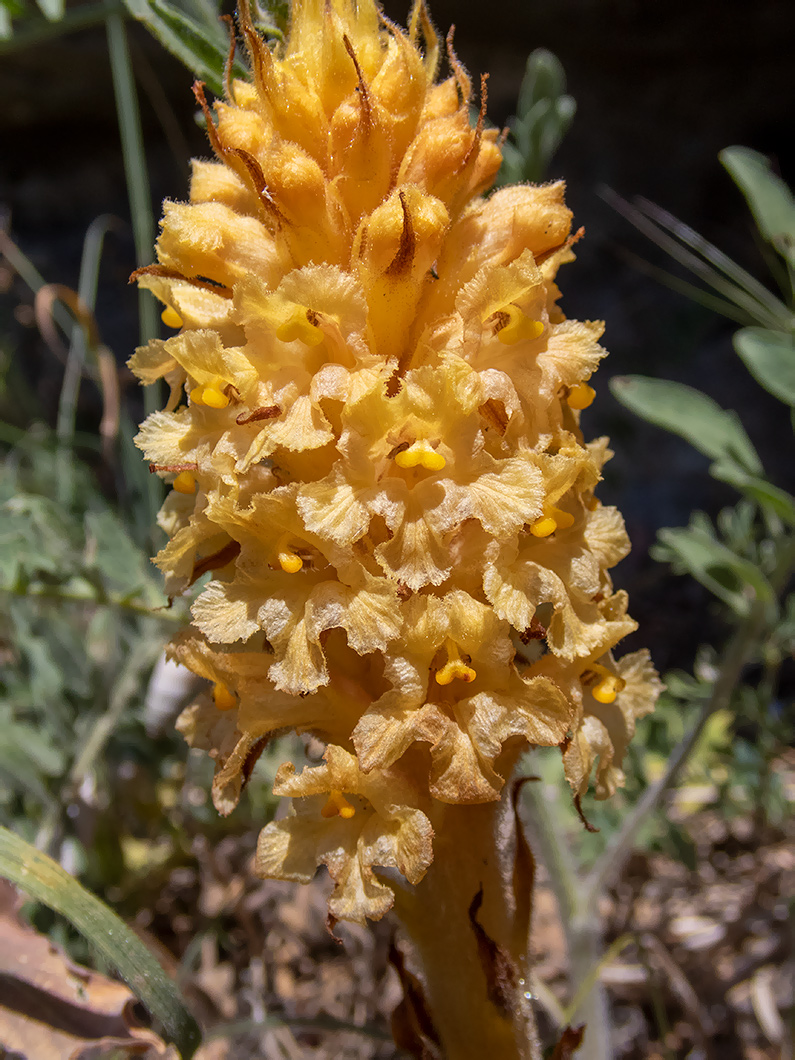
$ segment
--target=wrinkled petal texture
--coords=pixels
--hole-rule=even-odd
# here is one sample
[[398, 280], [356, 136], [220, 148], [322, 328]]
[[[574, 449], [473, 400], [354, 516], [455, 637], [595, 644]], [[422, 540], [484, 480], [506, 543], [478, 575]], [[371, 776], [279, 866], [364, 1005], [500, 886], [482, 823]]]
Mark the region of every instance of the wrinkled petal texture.
[[327, 744], [325, 763], [298, 774], [283, 765], [275, 789], [292, 807], [261, 833], [256, 865], [263, 876], [306, 881], [324, 864], [333, 880], [330, 914], [359, 922], [382, 916], [394, 902], [389, 873], [419, 884], [432, 860], [433, 806], [498, 800], [517, 753], [530, 746], [561, 747], [566, 777], [579, 798], [594, 777], [599, 798], [615, 791], [635, 721], [651, 708], [660, 685], [643, 652], [615, 662], [613, 648], [634, 626], [608, 572], [629, 550], [622, 517], [593, 496], [608, 452], [606, 439], [585, 444], [579, 418], [595, 394], [589, 383], [603, 356], [601, 322], [567, 321], [558, 307], [557, 273], [577, 239], [561, 182], [503, 189], [487, 197], [501, 160], [496, 131], [471, 123], [472, 83], [449, 47], [451, 76], [437, 79], [441, 44], [419, 3], [405, 32], [382, 18], [373, 0], [295, 0], [288, 39], [273, 49], [257, 34], [244, 2], [238, 16], [252, 77], [227, 85], [228, 98], [211, 104], [197, 85], [213, 158], [193, 163], [190, 201], [165, 203], [155, 265], [137, 271], [138, 282], [160, 300], [171, 336], [139, 348], [128, 364], [143, 384], [168, 383], [169, 400], [142, 424], [137, 441], [153, 471], [173, 487], [159, 517], [168, 540], [155, 559], [172, 597], [193, 587], [192, 624], [174, 641], [170, 654], [207, 683], [178, 723], [189, 742], [215, 759], [214, 803], [222, 814], [233, 810], [267, 740], [286, 730], [310, 734]]

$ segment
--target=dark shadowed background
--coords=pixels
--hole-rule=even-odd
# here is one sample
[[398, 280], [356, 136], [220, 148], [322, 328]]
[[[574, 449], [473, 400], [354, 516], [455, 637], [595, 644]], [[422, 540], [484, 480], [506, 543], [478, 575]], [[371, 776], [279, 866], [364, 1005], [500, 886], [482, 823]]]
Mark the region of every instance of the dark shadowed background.
[[[729, 344], [733, 325], [654, 283], [618, 256], [623, 246], [665, 265], [665, 258], [597, 196], [602, 184], [628, 197], [643, 195], [678, 215], [768, 283], [745, 204], [715, 156], [725, 145], [743, 144], [769, 155], [785, 180], [794, 180], [792, 59], [795, 42], [795, 5], [781, 0], [712, 0], [561, 0], [515, 4], [500, 0], [479, 6], [436, 0], [431, 14], [442, 33], [454, 22], [456, 50], [473, 76], [489, 71], [489, 118], [501, 126], [512, 113], [527, 54], [536, 47], [550, 48], [562, 61], [579, 110], [548, 176], [565, 178], [576, 224], [587, 229], [576, 262], [560, 274], [564, 310], [570, 317], [606, 319], [609, 359], [597, 377], [598, 401], [582, 416], [586, 436], [609, 433], [618, 454], [607, 470], [600, 497], [624, 511], [635, 550], [616, 572], [616, 583], [629, 589], [641, 630], [626, 645], [650, 644], [659, 667], [690, 666], [696, 645], [717, 636], [705, 591], [690, 580], [674, 578], [646, 556], [658, 526], [683, 524], [694, 506], [713, 512], [734, 499], [730, 489], [706, 477], [707, 460], [678, 440], [633, 419], [610, 397], [605, 380], [621, 373], [645, 373], [688, 382], [738, 410], [773, 479], [792, 489], [788, 423], [780, 405], [753, 384]], [[90, 221], [103, 212], [129, 218], [105, 33], [100, 27], [6, 54], [0, 63], [0, 205], [10, 212], [10, 233], [48, 281], [76, 287], [83, 235]], [[196, 125], [190, 75], [138, 26], [131, 30], [154, 200], [186, 197], [189, 155], [209, 155], [204, 135]], [[0, 324], [21, 363], [5, 364], [1, 417], [22, 427], [37, 417], [54, 423], [62, 370], [39, 338], [29, 310], [29, 293], [17, 278], [2, 296]], [[106, 241], [97, 314], [104, 339], [123, 363], [136, 343], [136, 294], [125, 282], [136, 262], [127, 223]], [[84, 429], [94, 428], [99, 413], [93, 388], [83, 387], [79, 413]], [[387, 14], [402, 23], [406, 5], [389, 0]], [[14, 383], [22, 374], [29, 388]]]

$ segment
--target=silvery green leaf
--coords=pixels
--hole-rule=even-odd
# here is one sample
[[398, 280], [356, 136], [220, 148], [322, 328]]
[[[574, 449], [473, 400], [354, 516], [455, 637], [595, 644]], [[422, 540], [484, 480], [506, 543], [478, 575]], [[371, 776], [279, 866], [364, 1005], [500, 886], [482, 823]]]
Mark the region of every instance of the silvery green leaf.
[[611, 392], [625, 406], [642, 418], [684, 438], [697, 449], [714, 460], [724, 460], [738, 464], [743, 470], [758, 476], [763, 470], [757, 453], [735, 412], [723, 409], [708, 396], [693, 388], [676, 382], [640, 376], [613, 377], [610, 383]]
[[735, 333], [733, 337], [734, 348], [756, 381], [770, 393], [781, 401], [795, 408], [795, 334], [775, 331], [758, 327], [746, 327]]
[[748, 147], [734, 146], [725, 149], [719, 153], [720, 160], [746, 198], [761, 236], [773, 245], [791, 264], [795, 266], [795, 199], [786, 183], [773, 173], [769, 159]]
[[770, 602], [775, 598], [770, 584], [755, 564], [735, 553], [720, 542], [706, 526], [694, 519], [687, 528], [665, 528], [659, 531], [658, 542], [651, 551], [652, 557], [659, 561], [671, 563], [677, 573], [688, 573], [724, 602], [739, 616], [745, 616], [756, 599]]

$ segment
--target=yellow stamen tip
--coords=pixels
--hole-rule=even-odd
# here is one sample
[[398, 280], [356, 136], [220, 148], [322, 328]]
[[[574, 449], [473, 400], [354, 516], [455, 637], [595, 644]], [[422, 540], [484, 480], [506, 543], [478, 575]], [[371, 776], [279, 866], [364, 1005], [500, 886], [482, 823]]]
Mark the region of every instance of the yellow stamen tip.
[[477, 675], [476, 671], [459, 660], [452, 660], [436, 673], [435, 678], [436, 682], [440, 685], [449, 685], [456, 679], [464, 681], [466, 683], [470, 683], [476, 679]]
[[303, 560], [290, 548], [290, 542], [293, 536], [289, 531], [282, 534], [276, 544], [275, 551], [278, 563], [282, 570], [289, 574], [293, 574], [301, 570], [303, 566]]
[[168, 306], [161, 312], [161, 319], [166, 326], [172, 328], [177, 329], [182, 328], [184, 323], [181, 317], [174, 308], [170, 306]]
[[605, 680], [594, 687], [591, 692], [594, 699], [603, 704], [610, 704], [616, 699], [617, 691], [612, 682]]
[[332, 790], [325, 804], [321, 810], [321, 815], [326, 819], [339, 816], [347, 820], [352, 818], [356, 812], [354, 806], [349, 803], [341, 792], [337, 790]]
[[227, 711], [235, 708], [238, 704], [237, 697], [228, 688], [223, 682], [218, 682], [214, 684], [213, 697], [216, 708], [221, 711]]
[[420, 464], [428, 470], [435, 471], [442, 470], [446, 465], [446, 458], [437, 452], [424, 453], [420, 460]]
[[[229, 397], [220, 389], [218, 385], [200, 385], [190, 390], [190, 398], [193, 403], [197, 405], [202, 405], [213, 408], [218, 409], [226, 408], [229, 404]], [[220, 387], [224, 385], [222, 380], [219, 380]]]
[[177, 475], [172, 484], [172, 488], [176, 491], [183, 494], [193, 494], [196, 489], [196, 479], [189, 471], [183, 471]]
[[544, 538], [549, 536], [558, 529], [567, 529], [572, 526], [575, 520], [573, 515], [556, 507], [551, 507], [530, 526], [530, 533], [539, 538]]
[[542, 516], [534, 521], [529, 528], [532, 535], [538, 538], [544, 538], [550, 536], [557, 528], [557, 523], [555, 519], [550, 516]]
[[497, 336], [500, 342], [507, 345], [512, 345], [521, 341], [537, 339], [544, 332], [544, 324], [527, 316], [516, 305], [510, 304], [501, 309], [497, 315]]
[[220, 409], [226, 408], [229, 404], [229, 397], [220, 390], [212, 386], [205, 386], [202, 391], [201, 403], [211, 408]]
[[419, 466], [430, 471], [441, 471], [446, 465], [446, 460], [444, 456], [432, 449], [427, 442], [422, 441], [415, 443], [409, 448], [398, 453], [395, 457], [395, 464], [404, 469], [409, 469]]
[[580, 383], [570, 387], [566, 400], [570, 408], [577, 410], [582, 410], [588, 408], [592, 403], [596, 395], [594, 388], [585, 383]]
[[276, 335], [279, 340], [286, 342], [298, 340], [309, 346], [319, 345], [324, 340], [324, 334], [321, 328], [309, 321], [307, 308], [299, 307], [286, 321], [277, 328]]
[[465, 663], [455, 642], [448, 638], [445, 644], [448, 660], [444, 666], [439, 669], [435, 675], [435, 679], [438, 684], [443, 686], [451, 684], [456, 679], [469, 683], [476, 679], [477, 673], [473, 668]]
[[[582, 676], [584, 685], [590, 688], [591, 695], [597, 702], [608, 705], [614, 702], [617, 696], [626, 686], [626, 681], [599, 663], [592, 663]], [[599, 678], [593, 685], [589, 684], [595, 677]]]
[[297, 555], [289, 551], [280, 551], [278, 554], [278, 562], [284, 572], [292, 574], [297, 572], [303, 568], [303, 560]]

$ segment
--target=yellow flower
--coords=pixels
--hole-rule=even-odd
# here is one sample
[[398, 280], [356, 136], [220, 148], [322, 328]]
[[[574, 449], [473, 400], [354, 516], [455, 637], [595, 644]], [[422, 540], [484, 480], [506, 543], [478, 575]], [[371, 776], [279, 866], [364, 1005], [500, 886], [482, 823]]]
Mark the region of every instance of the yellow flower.
[[[397, 873], [418, 888], [434, 857], [455, 858], [451, 828], [466, 830], [456, 813], [475, 813], [480, 844], [496, 843], [485, 827], [523, 748], [560, 745], [567, 779], [580, 797], [596, 762], [597, 795], [614, 790], [634, 720], [650, 708], [659, 686], [643, 654], [614, 662], [611, 650], [634, 625], [607, 572], [629, 548], [620, 515], [593, 498], [608, 453], [605, 440], [584, 444], [579, 417], [593, 399], [603, 325], [565, 320], [555, 279], [576, 241], [562, 183], [504, 189], [483, 199], [501, 163], [496, 131], [485, 129], [485, 79], [481, 81], [478, 120], [471, 125], [472, 86], [448, 39], [449, 79], [436, 83], [441, 47], [421, 2], [415, 7], [407, 33], [387, 21], [372, 0], [295, 0], [288, 40], [273, 50], [255, 33], [246, 1], [239, 10], [253, 81], [233, 81], [225, 100], [209, 106], [202, 85], [195, 86], [215, 160], [194, 162], [189, 203], [165, 203], [156, 264], [137, 271], [138, 282], [160, 299], [171, 336], [138, 350], [129, 365], [145, 385], [163, 378], [171, 389], [166, 408], [145, 420], [137, 440], [152, 469], [173, 486], [159, 519], [170, 540], [155, 558], [172, 596], [198, 583], [190, 627], [174, 641], [171, 655], [209, 682], [205, 691], [181, 716], [180, 731], [216, 759], [213, 799], [221, 812], [231, 812], [267, 739], [288, 728], [326, 741], [326, 764], [297, 775], [285, 764], [274, 791], [294, 800], [293, 809], [262, 832], [256, 864], [261, 875], [306, 880], [324, 863], [335, 882], [329, 908], [335, 919], [379, 918], [393, 904]], [[484, 847], [477, 856], [494, 872], [501, 859]], [[472, 909], [473, 894], [457, 897], [455, 908]], [[490, 891], [484, 909], [503, 901]]]
[[583, 714], [563, 757], [566, 776], [575, 794], [581, 796], [587, 791], [590, 775], [596, 762], [595, 794], [598, 799], [609, 798], [625, 781], [621, 767], [628, 744], [634, 734], [636, 721], [652, 710], [656, 699], [663, 687], [652, 665], [647, 651], [643, 650], [625, 656], [610, 668], [589, 666], [579, 675], [583, 691]]
[[326, 766], [305, 769], [298, 776], [289, 762], [279, 768], [274, 793], [294, 798], [291, 815], [268, 825], [261, 834], [257, 851], [257, 869], [263, 876], [310, 882], [318, 864], [325, 864], [336, 885], [328, 904], [331, 916], [364, 924], [365, 918], [380, 919], [394, 904], [393, 890], [373, 873], [374, 866], [397, 869], [410, 883], [419, 883], [432, 860], [432, 829], [427, 816], [413, 804], [416, 794], [402, 776], [385, 771], [366, 776], [359, 770], [355, 756], [331, 744], [325, 752]]
[[457, 590], [441, 598], [433, 596], [413, 596], [404, 607], [404, 628], [397, 647], [386, 649], [385, 677], [393, 686], [364, 712], [352, 735], [362, 769], [368, 773], [394, 764], [417, 741], [430, 743], [429, 793], [440, 801], [458, 803], [481, 802], [499, 798], [504, 779], [493, 768], [505, 742], [515, 736], [537, 745], [561, 744], [575, 715], [561, 690], [545, 677], [522, 678], [512, 664], [515, 652], [508, 635], [510, 626], [499, 620], [492, 609]]

